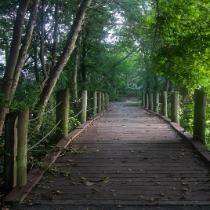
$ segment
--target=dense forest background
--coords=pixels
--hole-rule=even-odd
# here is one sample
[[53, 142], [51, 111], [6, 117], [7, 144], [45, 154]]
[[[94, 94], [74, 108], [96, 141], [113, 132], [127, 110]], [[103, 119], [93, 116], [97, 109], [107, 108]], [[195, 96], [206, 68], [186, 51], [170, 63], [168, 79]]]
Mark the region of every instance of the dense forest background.
[[[140, 97], [142, 91], [169, 91], [178, 90], [181, 94], [181, 124], [187, 131], [192, 131], [193, 113], [193, 94], [195, 89], [203, 89], [209, 96], [210, 92], [210, 51], [209, 44], [210, 40], [209, 27], [210, 23], [209, 16], [210, 1], [206, 0], [172, 0], [168, 1], [162, 0], [64, 0], [18, 0], [1, 0], [0, 5], [0, 129], [2, 134], [4, 118], [8, 110], [13, 111], [23, 110], [29, 106], [31, 118], [35, 120], [30, 123], [30, 140], [29, 144], [33, 144], [55, 126], [55, 113], [50, 111], [56, 107], [55, 93], [61, 89], [69, 88], [71, 97], [70, 124], [70, 130], [79, 124], [78, 114], [82, 89], [88, 90], [90, 106], [94, 90], [109, 93], [112, 100], [120, 100], [124, 97], [133, 96]], [[35, 164], [34, 156], [39, 156], [45, 153], [51, 139], [49, 138], [39, 146], [30, 157], [31, 165]], [[210, 144], [210, 108], [208, 105], [207, 116], [206, 144]], [[3, 155], [3, 140], [1, 140], [1, 150]], [[42, 120], [37, 120], [41, 116]]]

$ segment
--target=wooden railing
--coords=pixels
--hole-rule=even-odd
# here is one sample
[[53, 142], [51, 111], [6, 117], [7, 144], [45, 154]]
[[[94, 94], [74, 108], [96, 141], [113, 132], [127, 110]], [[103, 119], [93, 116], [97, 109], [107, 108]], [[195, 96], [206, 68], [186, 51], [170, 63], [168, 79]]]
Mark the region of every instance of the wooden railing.
[[[195, 90], [194, 97], [194, 101], [193, 132], [193, 136], [194, 140], [197, 140], [205, 144], [205, 140], [206, 120], [206, 114], [207, 100], [206, 93], [202, 90]], [[167, 91], [164, 91], [160, 93], [143, 92], [142, 95], [141, 102], [142, 100], [142, 106], [147, 109], [155, 112], [167, 117], [169, 116], [168, 113], [168, 103], [169, 95]], [[178, 123], [179, 125], [180, 121], [180, 95], [178, 91], [174, 91], [170, 93], [170, 102], [171, 100], [170, 109], [170, 115], [172, 121]]]
[[[4, 159], [4, 186], [5, 190], [9, 191], [16, 187], [20, 187], [26, 185], [27, 181], [28, 161], [27, 163], [29, 150], [33, 149], [43, 142], [52, 132], [56, 131], [56, 136], [65, 138], [68, 137], [69, 131], [69, 118], [70, 102], [69, 89], [65, 89], [57, 92], [56, 97], [56, 106], [51, 110], [56, 112], [56, 121], [55, 125], [42, 139], [38, 139], [36, 143], [29, 148], [28, 140], [29, 124], [34, 123], [37, 119], [33, 118], [29, 120], [29, 109], [16, 113], [9, 113], [6, 118], [5, 127], [5, 144], [4, 148], [5, 152]], [[107, 93], [103, 93], [99, 91], [95, 91], [90, 99], [92, 102], [88, 109], [88, 94], [87, 90], [83, 90], [81, 98], [81, 110], [74, 116], [80, 118], [80, 123], [85, 123], [87, 120], [87, 113], [90, 112], [93, 117], [107, 109], [109, 105], [109, 96]]]

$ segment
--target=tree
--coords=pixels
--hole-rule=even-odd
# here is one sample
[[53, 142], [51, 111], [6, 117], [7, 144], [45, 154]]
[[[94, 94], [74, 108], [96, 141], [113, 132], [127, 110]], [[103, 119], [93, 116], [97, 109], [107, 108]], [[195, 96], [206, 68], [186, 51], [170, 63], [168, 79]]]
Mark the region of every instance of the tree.
[[4, 75], [2, 87], [3, 93], [3, 97], [2, 95], [3, 100], [2, 104], [0, 108], [0, 136], [2, 133], [3, 126], [4, 124], [5, 116], [11, 103], [14, 96], [15, 90], [16, 90], [21, 71], [23, 67], [25, 62], [28, 49], [30, 45], [33, 32], [34, 26], [36, 19], [37, 11], [39, 2], [40, 1], [36, 0], [32, 3], [32, 6], [29, 19], [27, 28], [24, 36], [23, 43], [21, 41], [23, 31], [24, 23], [25, 16], [30, 3], [30, 0], [20, 0], [20, 4], [18, 9], [13, 31], [13, 36], [11, 44], [10, 51], [7, 64]]
[[[36, 105], [37, 113], [37, 117], [41, 119], [44, 111], [56, 84], [59, 78], [73, 51], [80, 31], [81, 31], [84, 20], [86, 16], [86, 12], [91, 3], [91, 0], [83, 0], [81, 3], [79, 8], [72, 25], [70, 32], [69, 32], [66, 44], [62, 54], [61, 55], [58, 59], [58, 60], [54, 67], [50, 70], [49, 75], [40, 94], [38, 101]], [[37, 128], [38, 130], [41, 124], [40, 125], [40, 122]]]

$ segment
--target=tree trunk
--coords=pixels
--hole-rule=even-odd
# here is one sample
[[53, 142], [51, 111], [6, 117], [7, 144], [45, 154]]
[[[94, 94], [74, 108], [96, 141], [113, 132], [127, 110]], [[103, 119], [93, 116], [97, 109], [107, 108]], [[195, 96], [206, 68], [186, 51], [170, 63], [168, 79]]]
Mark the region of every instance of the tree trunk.
[[51, 70], [48, 78], [42, 90], [38, 101], [36, 105], [37, 110], [37, 115], [40, 120], [39, 124], [36, 129], [39, 129], [42, 116], [43, 113], [46, 107], [51, 95], [58, 80], [60, 76], [74, 49], [80, 31], [81, 31], [84, 19], [85, 19], [87, 9], [89, 6], [91, 2], [91, 0], [83, 0], [79, 8], [75, 18], [70, 32], [69, 33], [66, 45], [63, 52], [55, 65]]
[[17, 87], [21, 72], [23, 68], [25, 63], [28, 50], [29, 46], [30, 46], [34, 29], [36, 21], [37, 15], [38, 10], [39, 0], [34, 0], [33, 3], [29, 20], [23, 42], [19, 53], [18, 62], [17, 62], [14, 74], [13, 83], [11, 88], [10, 101], [11, 102], [13, 98]]
[[74, 70], [73, 75], [73, 97], [75, 101], [78, 101], [78, 85], [77, 81], [78, 73], [78, 64], [79, 60], [78, 62], [79, 56], [77, 53], [76, 57], [76, 61]]
[[29, 110], [28, 108], [24, 111], [19, 113], [18, 116], [18, 122], [17, 129], [18, 133], [17, 150], [17, 186], [20, 187], [26, 185], [27, 181], [27, 166], [28, 142], [28, 134], [29, 116]]
[[85, 123], [87, 119], [87, 100], [88, 102], [87, 90], [84, 90], [82, 93], [82, 106], [81, 119], [81, 123]]
[[17, 164], [16, 160], [17, 156], [17, 139], [18, 141], [17, 134], [17, 113], [10, 113], [6, 116], [5, 125], [5, 137], [4, 152], [5, 150], [4, 157], [4, 187], [6, 191], [10, 191], [12, 188], [16, 186], [17, 176]]
[[194, 99], [194, 115], [193, 132], [193, 136], [194, 140], [197, 140], [201, 142], [205, 145], [206, 143], [205, 139], [206, 123], [206, 118], [207, 100], [207, 96], [205, 92], [201, 89], [197, 89], [195, 90]]
[[59, 20], [58, 12], [59, 8], [59, 4], [58, 1], [55, 5], [54, 20], [53, 38], [52, 54], [51, 63], [51, 68], [53, 68], [55, 64], [56, 60], [56, 53], [58, 38], [58, 31], [59, 33], [58, 28], [59, 30], [58, 26]]
[[[34, 54], [33, 58], [34, 62], [34, 73], [37, 84], [38, 83], [40, 82], [40, 79], [38, 67], [38, 52], [37, 47], [38, 46], [34, 45]], [[35, 41], [36, 43], [36, 38]]]
[[44, 80], [45, 82], [48, 77], [48, 73], [46, 68], [44, 55], [45, 53], [45, 45], [44, 41], [45, 31], [45, 15], [44, 17], [45, 9], [45, 0], [42, 0], [41, 3], [41, 12], [40, 29], [41, 32], [40, 37], [40, 50], [39, 55], [42, 68], [42, 72], [44, 77]]
[[13, 81], [13, 78], [18, 59], [20, 47], [21, 47], [21, 40], [24, 22], [25, 13], [26, 13], [30, 0], [21, 0], [19, 6], [17, 13], [13, 31], [13, 35], [10, 49], [10, 53], [8, 59], [7, 65], [5, 71], [4, 77], [3, 79], [2, 92], [4, 95], [4, 104], [0, 109], [0, 137], [2, 134], [2, 132], [6, 114], [10, 103], [10, 93]]
[[87, 72], [86, 61], [85, 63], [87, 54], [86, 37], [87, 39], [86, 34], [82, 34], [82, 38], [80, 39], [82, 39], [81, 50], [81, 55], [80, 66], [80, 70], [82, 82], [83, 86], [86, 86], [87, 78]]
[[56, 99], [57, 104], [59, 104], [56, 109], [56, 124], [59, 124], [59, 127], [57, 133], [59, 138], [60, 137], [66, 137], [68, 136], [69, 126], [69, 111], [70, 107], [69, 98], [70, 98], [69, 89], [64, 89], [66, 90], [62, 90], [57, 93], [56, 97], [57, 101]]

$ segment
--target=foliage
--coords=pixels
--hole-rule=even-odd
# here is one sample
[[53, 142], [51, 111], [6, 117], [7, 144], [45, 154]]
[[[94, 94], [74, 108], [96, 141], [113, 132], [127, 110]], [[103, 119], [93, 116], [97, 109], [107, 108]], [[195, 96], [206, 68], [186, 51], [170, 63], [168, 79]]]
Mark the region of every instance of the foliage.
[[[72, 89], [72, 80], [76, 63], [76, 55], [79, 55], [78, 75], [77, 79], [80, 99], [82, 89], [87, 89], [90, 97], [96, 89], [109, 93], [112, 100], [118, 100], [126, 96], [133, 96], [140, 91], [148, 91], [179, 90], [183, 95], [181, 115], [181, 125], [187, 130], [192, 132], [193, 114], [193, 93], [196, 88], [204, 88], [210, 95], [210, 61], [209, 57], [210, 53], [209, 42], [210, 38], [209, 31], [209, 11], [210, 3], [206, 0], [201, 1], [193, 0], [151, 0], [109, 1], [97, 0], [92, 4], [77, 43], [77, 47], [72, 57], [66, 66], [53, 92], [66, 88]], [[61, 54], [67, 38], [79, 1], [65, 0], [67, 1], [44, 0], [44, 9], [40, 4], [38, 16], [31, 46], [27, 54], [27, 58], [15, 96], [11, 106], [11, 110], [21, 110], [28, 106], [32, 116], [35, 112], [34, 107], [47, 76], [46, 73]], [[0, 84], [5, 69], [7, 57], [12, 36], [12, 31], [18, 4], [16, 0], [9, 0], [0, 2]], [[40, 133], [33, 135], [33, 124], [30, 132], [30, 141], [31, 145], [46, 135], [55, 125], [55, 113], [45, 115]], [[80, 111], [78, 107], [73, 106], [69, 114], [70, 130], [79, 125], [79, 118], [74, 116]], [[210, 108], [208, 105], [207, 114], [207, 129], [206, 133], [208, 145], [210, 141]], [[41, 150], [32, 155], [38, 156], [47, 151], [47, 143], [51, 141], [52, 135], [40, 146]], [[53, 95], [46, 111], [50, 110], [56, 103]], [[44, 65], [41, 60], [42, 40], [44, 47]], [[56, 6], [58, 6], [58, 27], [56, 32]], [[1, 96], [0, 105], [4, 105], [4, 101]], [[27, 14], [25, 20], [26, 24], [28, 20]], [[42, 17], [42, 10], [45, 17]], [[0, 96], [4, 94], [0, 91]]]

